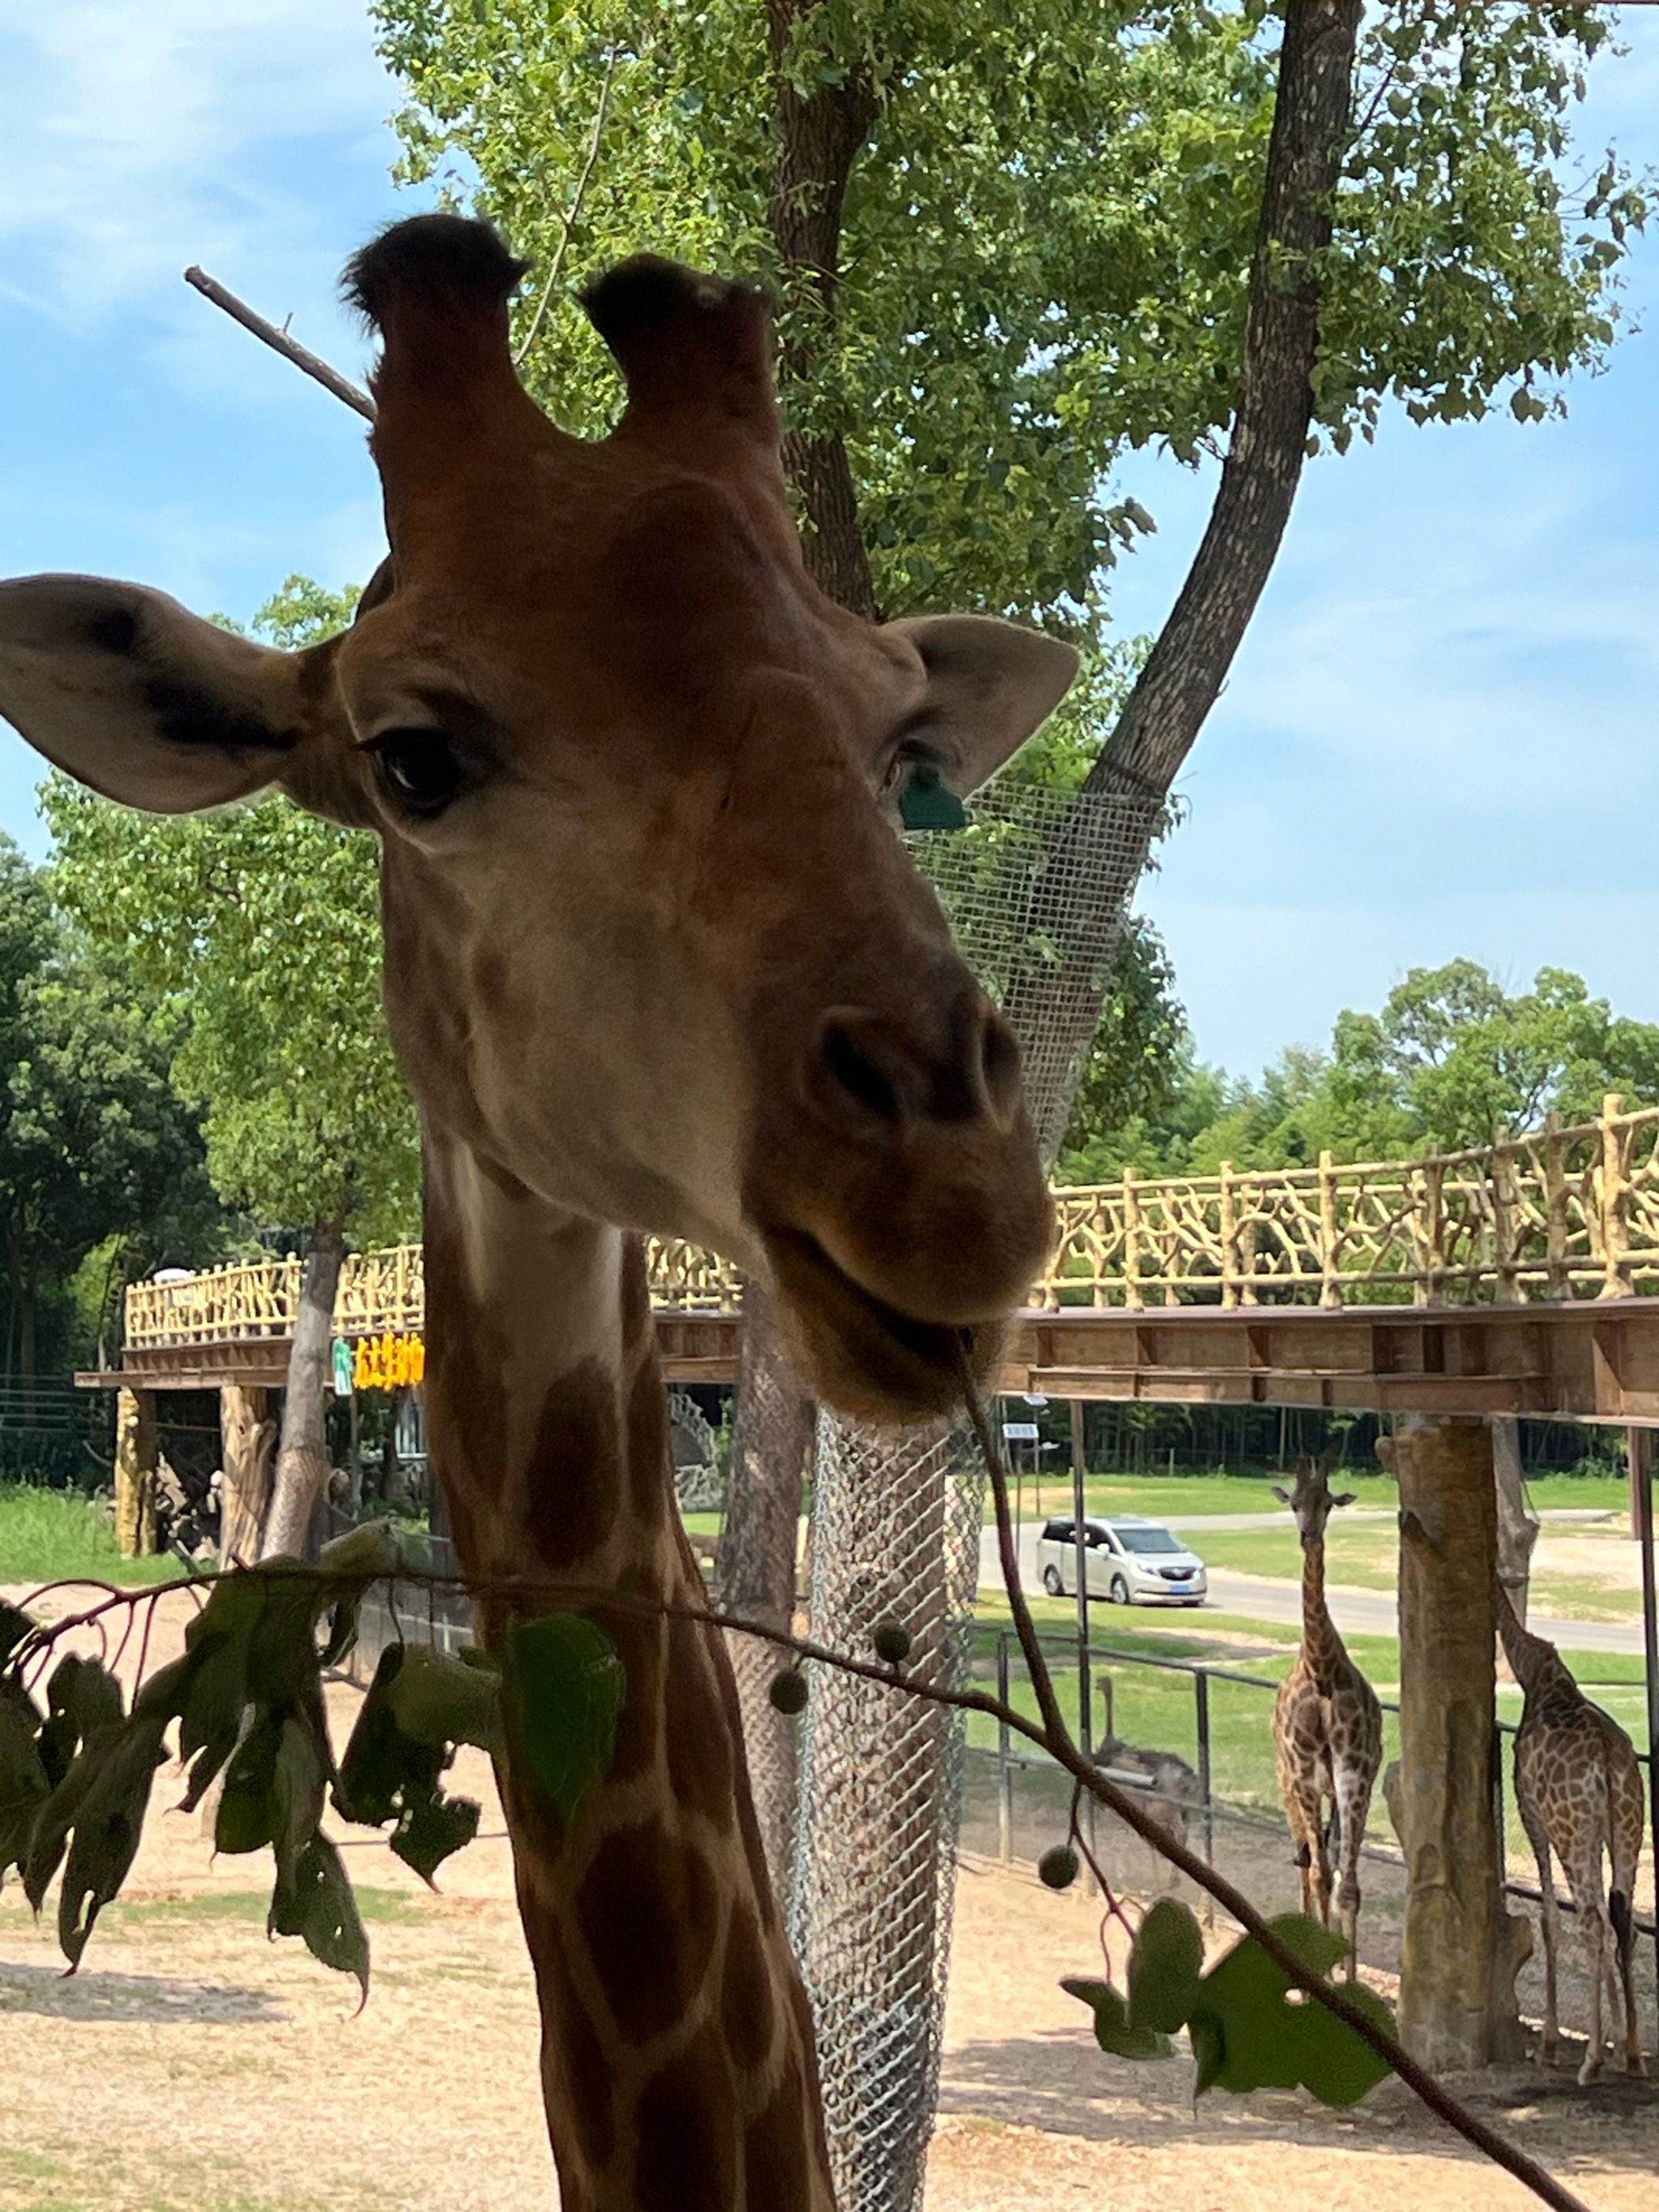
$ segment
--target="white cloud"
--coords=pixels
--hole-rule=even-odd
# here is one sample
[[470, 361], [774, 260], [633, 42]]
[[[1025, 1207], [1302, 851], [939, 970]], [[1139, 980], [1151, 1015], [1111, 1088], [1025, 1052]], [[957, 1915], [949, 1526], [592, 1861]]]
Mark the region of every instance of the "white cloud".
[[327, 132], [356, 130], [375, 137], [396, 95], [375, 55], [366, 11], [335, 0], [0, 0], [0, 140], [7, 148], [7, 188], [0, 210], [9, 289], [38, 310], [80, 325], [173, 283], [186, 262], [281, 261], [311, 240], [316, 215], [303, 192], [303, 142]]

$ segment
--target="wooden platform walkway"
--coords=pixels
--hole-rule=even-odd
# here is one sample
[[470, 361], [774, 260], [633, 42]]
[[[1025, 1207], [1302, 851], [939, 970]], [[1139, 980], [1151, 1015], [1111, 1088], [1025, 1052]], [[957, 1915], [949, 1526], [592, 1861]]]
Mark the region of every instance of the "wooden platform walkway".
[[[1457, 1155], [1269, 1171], [1139, 1180], [1055, 1192], [1059, 1237], [1053, 1261], [1009, 1335], [1004, 1387], [1062, 1398], [1251, 1403], [1433, 1413], [1515, 1413], [1620, 1422], [1659, 1420], [1659, 1109], [1626, 1115], [1615, 1097], [1597, 1121]], [[79, 1376], [84, 1387], [159, 1389], [281, 1387], [301, 1270], [294, 1259], [246, 1264], [131, 1288], [119, 1368]], [[682, 1243], [653, 1241], [648, 1249], [659, 1344], [671, 1382], [727, 1383], [736, 1376], [741, 1281], [726, 1262]], [[421, 1248], [405, 1246], [353, 1256], [343, 1275], [335, 1328], [345, 1339], [419, 1337], [425, 1320]]]

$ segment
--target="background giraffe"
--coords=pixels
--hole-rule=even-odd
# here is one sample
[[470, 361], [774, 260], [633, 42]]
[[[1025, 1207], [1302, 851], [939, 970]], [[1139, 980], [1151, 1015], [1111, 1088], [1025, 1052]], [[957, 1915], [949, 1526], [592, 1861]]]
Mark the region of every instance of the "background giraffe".
[[1328, 1463], [1304, 1455], [1298, 1462], [1293, 1492], [1274, 1486], [1274, 1494], [1292, 1510], [1303, 1546], [1303, 1641], [1294, 1666], [1279, 1687], [1274, 1706], [1273, 1728], [1279, 1784], [1301, 1869], [1302, 1909], [1328, 1924], [1332, 1886], [1331, 1844], [1334, 1832], [1339, 1875], [1337, 1901], [1340, 1929], [1349, 1946], [1349, 1978], [1357, 1972], [1357, 1923], [1360, 1901], [1358, 1860], [1382, 1749], [1382, 1716], [1375, 1692], [1350, 1657], [1330, 1618], [1324, 1596], [1325, 1528], [1332, 1510], [1352, 1503], [1352, 1493], [1331, 1494]]
[[49, 758], [112, 798], [162, 813], [219, 805], [269, 787], [381, 841], [387, 1019], [422, 1113], [425, 1152], [428, 1432], [486, 1644], [499, 1644], [517, 1613], [580, 1610], [604, 1624], [626, 1674], [626, 1698], [609, 1769], [571, 1808], [504, 1774], [520, 1911], [538, 1983], [545, 2107], [565, 2212], [830, 2212], [811, 2021], [772, 1895], [745, 1775], [732, 1670], [677, 1515], [640, 1231], [706, 1244], [769, 1284], [813, 1394], [849, 1416], [904, 1423], [957, 1405], [963, 1343], [981, 1377], [995, 1373], [1005, 1322], [1041, 1266], [1053, 1222], [1011, 1033], [957, 956], [944, 915], [895, 836], [901, 793], [921, 769], [963, 794], [999, 768], [1059, 702], [1078, 667], [1071, 647], [1000, 622], [951, 615], [868, 623], [836, 608], [807, 577], [783, 479], [766, 313], [752, 292], [646, 256], [613, 270], [583, 296], [627, 383], [627, 409], [603, 441], [570, 438], [530, 399], [514, 372], [507, 302], [523, 270], [486, 225], [434, 215], [392, 227], [352, 264], [350, 293], [383, 338], [373, 440], [392, 550], [344, 636], [290, 656], [231, 635], [139, 586], [60, 575], [0, 584], [0, 710]]
[[[1552, 1850], [1559, 1857], [1580, 1920], [1589, 1960], [1591, 2031], [1577, 2079], [1586, 2084], [1601, 2071], [1604, 2034], [1602, 1995], [1607, 1990], [1610, 2026], [1623, 1993], [1626, 2071], [1644, 2074], [1632, 1978], [1634, 1881], [1645, 1826], [1642, 1774], [1631, 1741], [1613, 1718], [1585, 1697], [1553, 1645], [1522, 1627], [1501, 1586], [1497, 1616], [1504, 1650], [1525, 1698], [1515, 1743], [1514, 1777], [1518, 1809], [1538, 1864], [1547, 1980], [1542, 2056], [1546, 2066], [1554, 2064], [1558, 2050], [1557, 1966], [1559, 1912], [1552, 1874]], [[1603, 1856], [1611, 1862], [1611, 1885], [1603, 1888]]]

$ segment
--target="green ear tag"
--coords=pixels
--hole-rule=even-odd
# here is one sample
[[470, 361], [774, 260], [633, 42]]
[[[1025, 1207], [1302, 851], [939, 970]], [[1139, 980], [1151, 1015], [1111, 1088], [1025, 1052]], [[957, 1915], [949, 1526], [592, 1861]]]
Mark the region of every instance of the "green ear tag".
[[908, 830], [957, 830], [968, 826], [970, 818], [960, 799], [941, 782], [938, 769], [929, 763], [917, 763], [899, 803], [902, 825]]

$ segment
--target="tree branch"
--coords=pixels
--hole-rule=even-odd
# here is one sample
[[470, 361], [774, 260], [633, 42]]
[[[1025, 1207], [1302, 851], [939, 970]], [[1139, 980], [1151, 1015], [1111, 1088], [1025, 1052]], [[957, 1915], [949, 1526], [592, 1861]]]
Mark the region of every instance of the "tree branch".
[[286, 329], [272, 324], [198, 267], [192, 265], [184, 272], [185, 281], [271, 349], [285, 357], [371, 422], [375, 419], [375, 406], [371, 396], [294, 338]]
[[[791, 68], [804, 27], [819, 10], [817, 0], [767, 0], [769, 50], [774, 78], [774, 164], [767, 216], [787, 288], [779, 351], [786, 398], [805, 391], [833, 353], [836, 339], [842, 211], [852, 168], [880, 109], [868, 67], [850, 65], [836, 81], [817, 81], [806, 94], [799, 89]], [[784, 465], [805, 511], [804, 550], [809, 570], [826, 593], [855, 613], [874, 620], [878, 614], [873, 582], [860, 523], [858, 495], [842, 433], [791, 429], [784, 436]]]
[[[1300, 1989], [1359, 2036], [1440, 2119], [1558, 2212], [1589, 2212], [1583, 2201], [1452, 2096], [1363, 2010], [1295, 1956], [1247, 1897], [1162, 1826], [1134, 1794], [1108, 1780], [1077, 1746], [1067, 1726], [1021, 1584], [1006, 1470], [974, 1378], [964, 1358], [961, 1368], [970, 1422], [990, 1477], [1002, 1564], [1012, 1614], [1043, 1720], [1036, 1723], [989, 1692], [939, 1684], [883, 1661], [838, 1652], [790, 1629], [725, 1610], [538, 1576], [468, 1578], [417, 1569], [325, 1576], [331, 1583], [362, 1595], [377, 1583], [404, 1582], [424, 1589], [532, 1605], [550, 1601], [697, 1622], [712, 1628], [752, 1637], [792, 1654], [901, 1693], [994, 1720], [1053, 1758], [1082, 1789], [1218, 1903]], [[78, 1628], [103, 1626], [103, 1616], [116, 1607], [154, 1607], [173, 1589], [196, 1595], [228, 1574], [258, 1575], [260, 1568], [221, 1570], [135, 1589], [88, 1581], [106, 1595], [84, 1612], [39, 1626], [20, 1640], [7, 1665], [15, 1670], [42, 1657], [62, 1636]], [[50, 1583], [24, 1600], [24, 1612], [47, 1590], [73, 1584]]]

